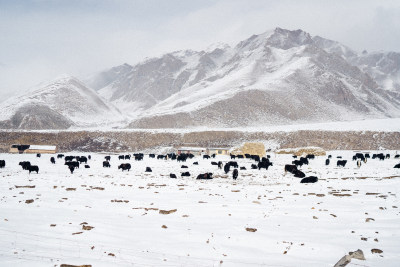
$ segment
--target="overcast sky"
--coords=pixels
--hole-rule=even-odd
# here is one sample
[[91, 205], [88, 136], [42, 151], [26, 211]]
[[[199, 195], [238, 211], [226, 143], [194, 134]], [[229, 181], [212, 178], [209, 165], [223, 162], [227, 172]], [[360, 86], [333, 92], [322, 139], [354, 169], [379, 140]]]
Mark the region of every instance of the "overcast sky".
[[400, 51], [400, 1], [338, 0], [333, 1], [313, 0], [303, 1], [295, 0], [289, 1], [245, 0], [83, 0], [0, 0], [0, 93], [3, 99], [14, 93], [24, 91], [39, 83], [67, 73], [81, 78], [101, 70], [125, 63], [133, 64], [147, 57], [157, 56], [163, 53], [183, 49], [202, 49], [215, 42], [223, 42], [233, 44], [250, 36], [278, 27], [294, 30], [301, 29], [315, 35], [338, 41], [358, 51], [366, 50], [370, 51], [377, 50]]

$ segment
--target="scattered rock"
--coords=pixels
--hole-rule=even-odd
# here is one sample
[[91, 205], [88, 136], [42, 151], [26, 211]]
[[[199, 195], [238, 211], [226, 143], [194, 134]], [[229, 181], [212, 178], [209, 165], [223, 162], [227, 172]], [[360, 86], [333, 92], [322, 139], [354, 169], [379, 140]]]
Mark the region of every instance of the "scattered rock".
[[173, 213], [177, 211], [177, 209], [172, 209], [174, 210], [159, 210], [159, 214], [169, 214]]
[[25, 203], [29, 204], [34, 202], [34, 200], [32, 199], [28, 199], [30, 200], [26, 200]]
[[76, 191], [76, 188], [66, 188], [66, 191]]
[[246, 228], [245, 227], [246, 231], [252, 232], [256, 232], [258, 230], [255, 228]]
[[82, 230], [87, 230], [88, 231], [94, 228], [93, 226], [86, 225], [82, 225]]
[[375, 249], [371, 249], [371, 253], [375, 254], [374, 253], [380, 254], [384, 252], [383, 251], [379, 249], [373, 248]]
[[364, 254], [363, 254], [362, 250], [358, 249], [358, 250], [353, 252], [349, 252], [349, 255], [346, 255], [341, 258], [334, 266], [335, 267], [343, 267], [347, 265], [347, 264], [351, 262], [351, 259], [365, 260]]
[[162, 228], [167, 229], [168, 227], [166, 225], [162, 225]]
[[366, 218], [365, 222], [375, 221], [375, 219], [371, 218]]

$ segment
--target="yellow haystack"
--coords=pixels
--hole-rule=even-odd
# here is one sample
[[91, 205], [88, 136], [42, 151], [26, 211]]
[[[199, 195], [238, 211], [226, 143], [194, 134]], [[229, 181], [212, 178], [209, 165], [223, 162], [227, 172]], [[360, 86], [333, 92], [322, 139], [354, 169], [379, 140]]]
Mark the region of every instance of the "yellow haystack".
[[231, 153], [231, 154], [236, 155], [243, 155], [248, 154], [253, 155], [257, 155], [261, 157], [265, 156], [266, 154], [265, 147], [263, 143], [252, 143], [246, 142], [239, 148], [235, 148]]
[[292, 154], [298, 156], [304, 156], [308, 154], [312, 154], [316, 156], [325, 156], [326, 154], [325, 150], [319, 147], [300, 147], [298, 148], [293, 148], [281, 149], [274, 152], [277, 154]]

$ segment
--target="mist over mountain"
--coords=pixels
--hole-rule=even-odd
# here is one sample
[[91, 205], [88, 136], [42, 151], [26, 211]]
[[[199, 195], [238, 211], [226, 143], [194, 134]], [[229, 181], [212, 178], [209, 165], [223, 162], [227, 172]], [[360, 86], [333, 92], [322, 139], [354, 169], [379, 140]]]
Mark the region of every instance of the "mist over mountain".
[[132, 65], [126, 64], [116, 66], [80, 81], [72, 77], [64, 78], [20, 97], [3, 102], [0, 124], [3, 128], [32, 129], [65, 129], [70, 127], [115, 126], [134, 128], [240, 127], [248, 127], [311, 122], [318, 122], [396, 117], [400, 117], [400, 54], [395, 52], [367, 52], [359, 53], [337, 42], [308, 34], [300, 29], [294, 31], [277, 28], [258, 35], [253, 35], [232, 47], [225, 44], [215, 44], [201, 51], [186, 50], [173, 52]]

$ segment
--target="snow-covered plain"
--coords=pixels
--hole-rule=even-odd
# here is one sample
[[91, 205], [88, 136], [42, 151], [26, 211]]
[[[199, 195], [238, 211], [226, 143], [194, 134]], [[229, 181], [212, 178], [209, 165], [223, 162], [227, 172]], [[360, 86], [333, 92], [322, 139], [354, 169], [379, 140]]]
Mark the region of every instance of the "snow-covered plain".
[[[101, 168], [105, 154], [92, 154], [91, 169], [79, 168], [72, 175], [59, 158], [54, 166], [50, 162], [50, 155], [42, 155], [41, 159], [33, 155], [0, 154], [0, 159], [6, 160], [6, 167], [0, 170], [0, 266], [58, 266], [63, 263], [100, 266], [332, 266], [349, 251], [363, 250], [366, 261], [353, 260], [349, 266], [399, 266], [400, 256], [400, 220], [399, 216], [400, 170], [392, 167], [400, 161], [393, 158], [397, 151], [385, 151], [393, 156], [385, 161], [371, 159], [359, 169], [351, 158], [355, 151], [328, 151], [333, 156], [331, 166], [325, 166], [325, 157], [318, 157], [302, 168], [306, 175], [317, 175], [320, 179], [316, 184], [300, 184], [300, 179], [284, 173], [283, 166], [292, 160], [291, 155], [279, 155], [270, 153], [273, 166], [266, 170], [250, 170], [251, 160], [245, 159], [237, 160], [240, 166], [245, 166], [248, 170], [240, 170], [238, 180], [232, 180], [230, 172], [225, 179], [224, 172], [198, 156], [184, 163], [189, 169], [180, 169], [182, 163], [147, 158], [141, 162], [130, 161], [132, 168], [128, 173], [117, 169], [118, 164], [126, 161], [119, 161], [116, 155], [112, 155], [111, 168]], [[39, 174], [24, 172], [17, 162], [27, 160], [41, 168]], [[212, 171], [215, 178], [211, 180], [195, 180], [197, 174]], [[345, 168], [337, 168], [335, 162], [338, 154], [349, 161]], [[217, 156], [213, 161], [229, 161], [228, 156]], [[180, 177], [181, 171], [190, 171], [192, 177]], [[158, 210], [174, 210], [178, 210], [170, 214], [160, 214]], [[373, 248], [384, 250], [382, 254], [371, 254]], [[169, 179], [169, 173], [177, 173], [178, 179]], [[153, 173], [144, 173], [146, 166], [153, 168]], [[83, 230], [83, 225], [95, 227], [90, 230]], [[256, 228], [257, 232], [248, 232], [245, 228]], [[68, 153], [74, 155], [83, 155], [79, 153]], [[25, 203], [32, 199], [34, 203]], [[197, 160], [199, 165], [192, 165]], [[18, 186], [35, 186], [30, 188]]]

